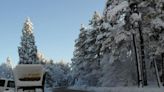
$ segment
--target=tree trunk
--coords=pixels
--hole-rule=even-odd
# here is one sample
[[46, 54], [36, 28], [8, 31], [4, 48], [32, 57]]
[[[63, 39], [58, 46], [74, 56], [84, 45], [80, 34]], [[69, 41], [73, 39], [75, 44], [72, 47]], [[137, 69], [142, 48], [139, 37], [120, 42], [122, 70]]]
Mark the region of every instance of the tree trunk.
[[138, 87], [141, 87], [142, 85], [142, 80], [141, 71], [141, 67], [139, 66], [141, 66], [139, 61], [138, 58], [137, 50], [135, 38], [134, 34], [132, 34], [133, 45], [134, 47], [135, 58], [137, 71], [137, 75]]
[[162, 55], [161, 67], [162, 75], [160, 76], [161, 80], [161, 81], [164, 87], [164, 53], [162, 53], [161, 57]]
[[153, 63], [156, 74], [157, 82], [159, 87], [163, 86], [162, 85], [160, 79], [159, 73], [156, 61], [154, 58], [154, 54], [153, 56]]
[[[131, 23], [133, 23], [132, 26], [137, 30], [135, 31], [139, 31], [139, 36], [140, 44], [139, 42], [140, 47], [139, 50], [139, 54], [140, 60], [137, 62], [141, 65], [137, 65], [141, 67], [140, 70], [141, 68], [141, 73], [142, 79], [141, 77], [142, 81], [142, 87], [147, 85], [147, 76], [146, 72], [147, 74], [146, 69], [145, 57], [144, 50], [144, 43], [142, 31], [142, 26], [141, 28], [142, 24], [141, 25], [142, 21], [136, 21]], [[139, 14], [138, 6], [137, 2], [134, 2], [129, 5], [129, 6], [131, 10], [131, 13], [134, 13]], [[136, 22], [138, 24], [136, 27]]]
[[138, 28], [140, 39], [140, 50], [141, 58], [140, 56], [141, 62], [142, 75], [143, 79], [142, 77], [143, 81], [143, 86], [146, 86], [147, 84], [147, 76], [146, 65], [145, 60], [144, 47], [144, 43], [143, 36], [141, 28], [141, 23], [139, 20], [138, 24], [139, 28]]

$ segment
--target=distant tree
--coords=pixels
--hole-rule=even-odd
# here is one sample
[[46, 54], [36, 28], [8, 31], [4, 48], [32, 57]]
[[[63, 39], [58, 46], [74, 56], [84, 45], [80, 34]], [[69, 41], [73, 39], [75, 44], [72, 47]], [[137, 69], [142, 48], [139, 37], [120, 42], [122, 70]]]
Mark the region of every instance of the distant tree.
[[37, 52], [37, 57], [38, 63], [43, 64], [41, 65], [46, 65], [44, 64], [48, 63], [48, 61], [45, 57], [43, 53], [39, 52]]
[[5, 63], [2, 63], [0, 66], [0, 78], [13, 79], [13, 73], [12, 69], [11, 62], [10, 58], [8, 57]]

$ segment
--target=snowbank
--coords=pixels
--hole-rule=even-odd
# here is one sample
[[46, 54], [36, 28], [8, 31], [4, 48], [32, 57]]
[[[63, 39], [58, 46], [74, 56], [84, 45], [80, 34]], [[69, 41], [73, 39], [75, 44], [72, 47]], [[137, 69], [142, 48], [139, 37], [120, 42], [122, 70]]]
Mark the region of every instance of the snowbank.
[[71, 89], [85, 90], [91, 92], [163, 92], [164, 90], [164, 88], [153, 87], [151, 88], [146, 87], [144, 88], [130, 87], [89, 87], [84, 86], [80, 87], [68, 87]]

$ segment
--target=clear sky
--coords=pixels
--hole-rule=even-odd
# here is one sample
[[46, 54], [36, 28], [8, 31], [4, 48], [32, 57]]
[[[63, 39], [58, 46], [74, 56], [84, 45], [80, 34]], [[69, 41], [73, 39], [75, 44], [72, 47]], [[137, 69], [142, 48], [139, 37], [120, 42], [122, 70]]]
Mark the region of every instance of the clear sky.
[[39, 51], [43, 53], [47, 59], [53, 59], [54, 61], [58, 61], [62, 59], [66, 61], [70, 62], [73, 56], [74, 44], [74, 40], [78, 37], [80, 26], [80, 24], [84, 24], [87, 25], [92, 16], [94, 11], [98, 11], [102, 13], [103, 10], [105, 5], [105, 0], [0, 0], [0, 63], [5, 62], [7, 57], [9, 56], [13, 62], [13, 63], [17, 64], [19, 60], [17, 47], [20, 46], [20, 38], [22, 34], [22, 28], [26, 17], [29, 16], [34, 25], [34, 32], [36, 44], [38, 48], [38, 52]]

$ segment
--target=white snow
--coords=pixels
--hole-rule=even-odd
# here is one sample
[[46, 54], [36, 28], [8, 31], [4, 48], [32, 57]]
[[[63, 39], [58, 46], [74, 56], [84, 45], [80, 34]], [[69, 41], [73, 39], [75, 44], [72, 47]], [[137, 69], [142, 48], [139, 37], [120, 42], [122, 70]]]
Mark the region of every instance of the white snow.
[[111, 10], [108, 12], [108, 18], [109, 16], [111, 21], [115, 16], [117, 13], [118, 12], [129, 6], [129, 3], [127, 1], [123, 1], [123, 2], [116, 6]]
[[45, 92], [52, 92], [52, 88], [45, 88]]
[[111, 26], [108, 22], [104, 22], [102, 25], [104, 29], [108, 29], [112, 27]]
[[117, 35], [115, 39], [116, 39], [116, 43], [118, 43], [123, 40], [126, 40], [127, 38], [127, 36], [126, 35], [122, 33], [121, 35], [121, 33]]
[[96, 22], [100, 20], [102, 18], [100, 14], [96, 11], [95, 10], [93, 17], [93, 18]]
[[161, 27], [159, 26], [164, 27], [164, 20], [163, 22], [160, 18], [156, 18], [156, 19], [152, 21], [152, 25], [153, 24], [157, 27]]
[[133, 21], [137, 21], [141, 20], [141, 14], [139, 13], [140, 14], [134, 13], [131, 15], [131, 19], [132, 17]]
[[102, 34], [98, 35], [96, 39], [99, 40], [103, 38], [106, 34]]
[[33, 31], [33, 25], [29, 17], [28, 16], [24, 24], [24, 31], [25, 31], [30, 34], [34, 33], [33, 32], [32, 29]]
[[88, 91], [97, 92], [163, 92], [164, 88], [138, 88], [130, 87], [132, 88], [126, 87], [118, 87], [108, 88], [102, 87], [104, 88], [98, 87], [100, 88], [95, 88], [93, 87], [92, 89], [92, 87], [88, 89]]
[[83, 87], [70, 87], [70, 89], [76, 89], [85, 90], [91, 92], [163, 92], [164, 88], [158, 88], [156, 87], [152, 88], [154, 87], [150, 88], [146, 87], [144, 88], [130, 87], [85, 87], [81, 86]]

